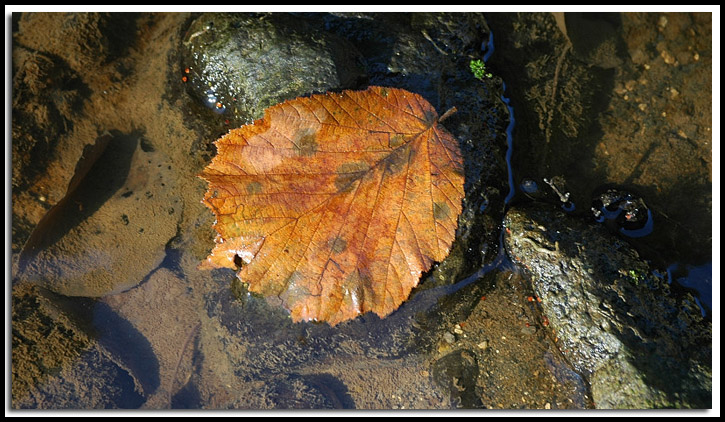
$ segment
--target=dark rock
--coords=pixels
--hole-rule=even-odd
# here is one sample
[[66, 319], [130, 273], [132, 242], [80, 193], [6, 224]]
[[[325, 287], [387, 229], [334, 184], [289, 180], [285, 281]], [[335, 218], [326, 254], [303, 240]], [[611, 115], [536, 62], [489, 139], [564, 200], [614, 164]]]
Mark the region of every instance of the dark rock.
[[591, 210], [595, 218], [598, 222], [611, 222], [615, 229], [624, 235], [632, 237], [642, 237], [652, 233], [654, 223], [652, 214], [641, 196], [635, 194], [627, 190], [609, 187], [604, 189], [593, 198]]
[[223, 113], [236, 123], [249, 123], [253, 120], [261, 118], [265, 109], [280, 102], [313, 93], [353, 87], [363, 76], [359, 54], [351, 44], [340, 38], [310, 26], [302, 19], [286, 14], [211, 13], [202, 15], [191, 24], [184, 39], [185, 55], [183, 61], [189, 69], [188, 84], [191, 94], [199, 101], [218, 113]]

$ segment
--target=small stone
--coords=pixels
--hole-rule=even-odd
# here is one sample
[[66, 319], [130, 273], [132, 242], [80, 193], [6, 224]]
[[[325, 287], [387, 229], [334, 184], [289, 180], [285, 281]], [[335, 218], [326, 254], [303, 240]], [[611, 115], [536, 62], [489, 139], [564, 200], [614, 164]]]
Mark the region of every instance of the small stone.
[[661, 15], [658, 21], [658, 26], [660, 29], [664, 29], [667, 25], [668, 21], [667, 17], [663, 15], [662, 17]]
[[544, 406], [545, 409], [551, 409], [551, 405], [548, 401]]
[[445, 342], [449, 344], [453, 344], [455, 341], [455, 337], [452, 333], [448, 332], [446, 332], [443, 334], [443, 338]]
[[647, 107], [647, 104], [643, 103], [640, 103], [638, 106], [641, 111], [645, 111]]
[[664, 59], [665, 63], [672, 65], [674, 65], [676, 61], [674, 56], [667, 51], [665, 50], [664, 49], [661, 53], [662, 58]]
[[482, 342], [478, 343], [477, 347], [478, 347], [482, 350], [487, 350], [489, 346], [489, 344], [487, 340], [483, 340]]
[[523, 334], [532, 335], [532, 334], [536, 333], [537, 330], [535, 326], [531, 325], [529, 325], [521, 328], [521, 333]]

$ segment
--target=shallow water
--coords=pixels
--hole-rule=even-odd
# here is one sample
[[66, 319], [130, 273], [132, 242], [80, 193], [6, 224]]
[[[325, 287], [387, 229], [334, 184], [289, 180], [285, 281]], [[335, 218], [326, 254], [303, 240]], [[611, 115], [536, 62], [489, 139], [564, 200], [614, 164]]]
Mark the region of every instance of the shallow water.
[[[526, 299], [532, 294], [529, 285], [510, 264], [501, 247], [496, 205], [480, 199], [479, 213], [493, 220], [480, 224], [492, 233], [457, 258], [475, 256], [480, 264], [458, 265], [453, 260], [436, 265], [404, 304], [384, 320], [370, 313], [334, 327], [321, 323], [293, 323], [281, 307], [248, 293], [231, 270], [198, 271], [197, 266], [213, 246], [210, 228], [214, 218], [200, 203], [204, 183], [194, 177], [211, 157], [210, 142], [229, 128], [222, 115], [209, 126], [198, 129], [176, 72], [168, 70], [179, 85], [171, 89], [150, 82], [160, 77], [157, 69], [178, 68], [167, 49], [151, 43], [139, 55], [157, 53], [147, 65], [135, 64], [130, 80], [114, 77], [95, 86], [105, 86], [88, 103], [100, 111], [88, 128], [77, 115], [75, 137], [94, 139], [96, 127], [116, 130], [114, 140], [133, 136], [135, 162], [147, 162], [144, 170], [130, 169], [115, 196], [122, 210], [133, 191], [140, 195], [139, 202], [163, 195], [176, 199], [174, 212], [163, 210], [172, 234], [147, 250], [158, 257], [138, 286], [95, 298], [53, 298], [37, 308], [58, 338], [86, 339], [82, 350], [98, 356], [92, 366], [75, 358], [77, 350], [54, 338], [52, 345], [67, 347], [69, 359], [53, 363], [23, 395], [14, 397], [22, 407], [241, 408], [319, 408], [420, 409], [457, 408], [579, 408], [591, 406], [583, 379], [567, 367], [540, 321], [540, 312]], [[540, 178], [566, 173], [567, 163], [580, 158], [579, 153], [561, 154], [542, 174], [530, 172], [534, 165], [513, 157], [516, 149], [533, 147], [515, 144], [515, 133], [523, 131], [514, 117], [521, 104], [501, 96], [510, 117], [504, 129], [508, 194], [500, 194], [505, 205], [528, 200], [516, 183], [526, 177], [535, 177], [541, 190], [549, 188]], [[711, 310], [712, 265], [679, 261], [679, 267], [689, 269], [688, 275], [676, 275], [672, 266], [670, 279], [700, 292], [700, 301]], [[480, 52], [501, 79], [511, 84], [503, 94], [515, 99], [516, 78], [495, 67], [508, 59], [504, 48], [494, 52], [492, 32]], [[179, 43], [183, 34], [176, 28], [192, 18], [149, 17], [143, 34], [172, 33], [171, 41]], [[125, 211], [126, 220], [114, 215], [115, 224], [148, 225], [155, 221]], [[646, 236], [637, 244], [657, 259], [658, 243]], [[29, 34], [18, 41], [23, 45], [40, 50], [43, 43]], [[14, 318], [14, 328], [26, 335], [33, 330], [27, 318], [19, 322]], [[167, 116], [137, 132], [135, 120], [148, 122], [150, 116]], [[590, 197], [576, 197], [577, 212], [586, 211]], [[420, 74], [400, 79], [415, 86]], [[146, 237], [136, 234], [122, 242], [139, 242]], [[123, 262], [128, 266], [143, 265], [132, 257]], [[99, 378], [93, 386], [87, 382], [88, 373]], [[55, 319], [59, 309], [73, 317]], [[94, 177], [103, 185], [103, 170]], [[43, 349], [30, 347], [26, 353], [37, 353]]]

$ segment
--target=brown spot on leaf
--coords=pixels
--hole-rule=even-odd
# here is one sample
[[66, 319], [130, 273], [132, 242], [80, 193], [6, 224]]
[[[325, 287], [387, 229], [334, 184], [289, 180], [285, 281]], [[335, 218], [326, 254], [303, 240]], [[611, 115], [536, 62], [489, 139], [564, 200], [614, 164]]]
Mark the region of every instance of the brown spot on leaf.
[[391, 135], [389, 142], [389, 147], [392, 148], [396, 148], [403, 144], [407, 141], [404, 135], [402, 134], [397, 133], [393, 135]]
[[262, 186], [260, 182], [256, 181], [251, 181], [253, 182], [248, 183], [246, 187], [246, 190], [248, 194], [258, 194], [262, 192]]
[[411, 158], [411, 150], [409, 146], [405, 146], [396, 149], [384, 159], [384, 164], [386, 171], [390, 173], [395, 174], [405, 169], [406, 166]]
[[438, 114], [433, 110], [428, 110], [424, 111], [424, 119], [429, 126], [431, 126], [435, 123], [436, 123], [438, 118]]
[[442, 220], [446, 219], [450, 217], [450, 209], [445, 202], [434, 202], [433, 207], [433, 215], [436, 220]]
[[355, 181], [359, 180], [371, 168], [366, 162], [355, 161], [357, 162], [350, 162], [342, 163], [336, 170], [337, 175], [334, 182], [338, 192], [345, 192], [351, 190]]
[[347, 241], [339, 236], [337, 236], [331, 239], [330, 239], [328, 243], [331, 250], [334, 254], [338, 254], [344, 251], [347, 247]]
[[293, 148], [296, 154], [297, 155], [307, 157], [314, 155], [318, 149], [318, 144], [316, 140], [316, 130], [309, 128], [305, 128], [297, 131], [293, 139]]

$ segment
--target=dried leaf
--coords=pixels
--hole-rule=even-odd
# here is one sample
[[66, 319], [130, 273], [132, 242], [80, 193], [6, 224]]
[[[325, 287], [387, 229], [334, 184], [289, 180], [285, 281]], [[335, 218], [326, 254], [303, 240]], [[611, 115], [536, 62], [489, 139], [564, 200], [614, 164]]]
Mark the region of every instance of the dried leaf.
[[210, 184], [203, 201], [216, 215], [217, 244], [201, 267], [225, 267], [236, 269], [243, 262], [238, 277], [249, 285], [249, 290], [279, 301], [291, 312], [292, 319], [326, 321], [333, 325], [371, 310], [382, 317], [399, 307], [433, 263], [446, 258], [455, 235], [463, 194], [463, 160], [456, 139], [439, 124], [436, 110], [420, 96], [401, 89], [372, 87], [364, 91], [348, 91], [299, 98], [267, 108], [264, 118], [230, 132], [215, 142], [218, 154], [200, 176]]

